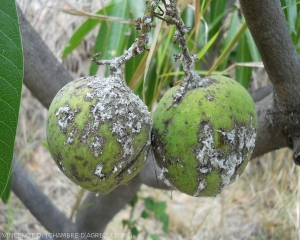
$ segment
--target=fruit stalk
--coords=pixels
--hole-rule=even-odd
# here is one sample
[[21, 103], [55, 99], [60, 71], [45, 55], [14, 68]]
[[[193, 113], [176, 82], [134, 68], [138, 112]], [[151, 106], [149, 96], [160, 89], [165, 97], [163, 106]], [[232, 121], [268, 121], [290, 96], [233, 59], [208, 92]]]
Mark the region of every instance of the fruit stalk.
[[175, 26], [176, 29], [173, 42], [178, 43], [182, 50], [182, 53], [176, 54], [174, 55], [175, 61], [179, 59], [182, 61], [184, 76], [181, 83], [181, 86], [176, 94], [174, 94], [172, 102], [168, 109], [175, 105], [176, 106], [178, 102], [180, 102], [184, 96], [193, 81], [198, 81], [202, 78], [194, 71], [194, 64], [197, 59], [197, 55], [191, 55], [187, 46], [185, 38], [185, 34], [191, 29], [186, 26], [182, 20], [180, 15], [180, 11], [176, 3], [176, 1], [172, 0], [169, 1], [168, 5], [165, 0], [162, 0], [165, 6], [166, 12], [167, 19], [166, 17], [166, 22]]
[[151, 28], [153, 20], [154, 15], [154, 11], [158, 5], [159, 0], [146, 0], [146, 9], [143, 18], [138, 18], [136, 21], [136, 29], [140, 31], [137, 40], [133, 43], [129, 49], [125, 51], [123, 55], [116, 57], [111, 60], [97, 60], [97, 58], [101, 56], [101, 53], [98, 53], [93, 56], [92, 61], [99, 65], [110, 65], [110, 75], [116, 77], [122, 77], [123, 72], [121, 66], [127, 61], [136, 56], [141, 54], [146, 48], [146, 45], [149, 41]]

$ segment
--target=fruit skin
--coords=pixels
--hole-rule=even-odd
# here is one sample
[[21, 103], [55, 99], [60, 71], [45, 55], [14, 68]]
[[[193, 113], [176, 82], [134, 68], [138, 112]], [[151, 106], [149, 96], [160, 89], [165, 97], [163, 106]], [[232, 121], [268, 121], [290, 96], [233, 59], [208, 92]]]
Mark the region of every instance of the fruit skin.
[[181, 92], [183, 86], [176, 86], [168, 90], [159, 103], [153, 115], [153, 121], [152, 140], [153, 150], [156, 160], [162, 171], [162, 178], [164, 178], [166, 183], [180, 191], [192, 196], [214, 196], [219, 193], [230, 184], [242, 173], [248, 162], [251, 156], [255, 143], [257, 120], [255, 105], [249, 93], [237, 82], [231, 79], [221, 76], [213, 76], [199, 81], [195, 80], [191, 85], [196, 86], [187, 91], [179, 103], [171, 107], [170, 106], [175, 97]]
[[150, 136], [152, 121], [146, 106], [124, 83], [122, 79], [116, 77], [102, 78], [104, 77], [92, 76], [77, 79], [63, 87], [57, 94], [53, 100], [49, 109], [46, 128], [47, 134], [47, 139], [51, 155], [60, 169], [67, 177], [80, 186], [90, 191], [105, 194], [111, 191], [119, 185], [125, 183], [136, 175], [141, 169], [145, 162], [147, 153], [151, 145]]

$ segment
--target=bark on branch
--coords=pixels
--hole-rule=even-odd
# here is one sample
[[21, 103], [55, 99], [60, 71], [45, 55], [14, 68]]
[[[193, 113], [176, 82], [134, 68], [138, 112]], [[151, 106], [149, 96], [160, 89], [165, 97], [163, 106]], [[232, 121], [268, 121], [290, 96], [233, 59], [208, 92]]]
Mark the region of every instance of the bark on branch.
[[69, 73], [56, 58], [38, 34], [27, 20], [21, 10], [18, 7], [20, 30], [21, 30], [22, 40], [24, 59], [24, 83], [34, 96], [41, 102], [44, 107], [48, 108], [50, 105], [52, 100], [58, 91], [65, 85], [69, 82], [73, 80]]
[[[246, 0], [240, 0], [241, 5], [247, 24], [259, 50], [266, 70], [273, 84], [275, 92], [273, 96], [273, 101], [269, 106], [266, 114], [259, 116], [259, 120], [267, 124], [260, 123], [259, 131], [263, 131], [270, 137], [275, 137], [279, 136], [280, 141], [277, 145], [286, 145], [294, 150], [294, 160], [296, 164], [300, 165], [300, 129], [299, 125], [300, 119], [300, 113], [299, 109], [300, 101], [300, 59], [296, 51], [288, 30], [285, 18], [279, 0], [254, 0], [250, 1]], [[257, 148], [261, 148], [261, 139], [263, 138], [260, 132], [256, 144]], [[262, 109], [258, 107], [258, 114], [262, 114]], [[265, 139], [270, 140], [274, 143], [276, 139]]]
[[[18, 197], [35, 217], [49, 232], [54, 233], [76, 233], [80, 236], [80, 232], [77, 226], [68, 219], [63, 213], [59, 211], [56, 207], [49, 199], [40, 189], [36, 183], [29, 177], [23, 165], [19, 161], [14, 160], [13, 164], [12, 181], [12, 189]], [[69, 238], [60, 238], [63, 239], [71, 239]], [[82, 238], [75, 238], [80, 239]]]
[[300, 101], [299, 97], [300, 87], [300, 60], [298, 56], [288, 30], [284, 14], [281, 7], [279, 0], [254, 0], [250, 1], [244, 0], [240, 0], [243, 12], [249, 29], [255, 41], [260, 53], [266, 70], [274, 86], [277, 98], [280, 103], [286, 105], [299, 105]]

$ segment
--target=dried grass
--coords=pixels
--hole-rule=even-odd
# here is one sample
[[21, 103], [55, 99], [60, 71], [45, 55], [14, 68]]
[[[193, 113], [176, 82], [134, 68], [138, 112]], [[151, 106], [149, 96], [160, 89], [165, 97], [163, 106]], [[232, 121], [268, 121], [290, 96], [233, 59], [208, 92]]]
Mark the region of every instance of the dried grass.
[[[227, 188], [222, 194], [214, 198], [195, 198], [176, 192], [167, 192], [143, 186], [139, 194], [140, 198], [150, 196], [159, 201], [167, 201], [167, 211], [170, 217], [170, 228], [168, 234], [164, 234], [158, 221], [140, 219], [139, 215], [144, 207], [142, 199], [138, 202], [135, 217], [139, 219], [139, 224], [152, 233], [157, 233], [161, 239], [260, 239], [300, 239], [299, 224], [299, 192], [300, 186], [299, 169], [292, 163], [292, 152], [287, 149], [282, 149], [254, 160], [248, 165], [240, 179]], [[46, 195], [53, 201], [55, 205], [69, 217], [79, 188], [71, 182], [61, 173], [52, 160], [50, 155], [41, 144], [46, 139], [45, 132], [45, 121], [47, 112], [38, 101], [33, 98], [28, 90], [24, 87], [15, 149], [16, 153], [26, 165], [31, 175], [37, 182]], [[21, 7], [54, 54], [59, 58], [63, 48], [75, 28], [81, 23], [83, 19], [55, 11], [54, 8], [72, 7], [76, 9], [92, 12], [100, 7], [101, 1], [84, 0], [80, 1], [72, 0], [55, 1], [37, 0], [18, 0]], [[11, 232], [29, 232], [44, 233], [48, 232], [41, 225], [20, 202], [16, 196], [12, 194], [11, 205], [0, 204], [0, 232], [7, 232], [7, 220], [10, 216], [8, 211], [15, 208], [17, 212], [13, 219]], [[88, 74], [88, 70], [95, 32], [89, 35], [83, 44], [63, 62], [73, 74], [76, 77]], [[107, 227], [107, 232], [123, 232], [121, 220], [129, 217], [130, 208], [126, 206]], [[257, 78], [263, 75], [258, 73]]]

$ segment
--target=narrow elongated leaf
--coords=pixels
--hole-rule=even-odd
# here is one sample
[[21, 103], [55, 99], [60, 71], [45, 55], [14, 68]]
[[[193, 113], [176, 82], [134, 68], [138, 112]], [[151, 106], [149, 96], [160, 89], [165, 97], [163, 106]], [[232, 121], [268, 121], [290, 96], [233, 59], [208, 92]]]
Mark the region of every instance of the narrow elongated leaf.
[[[135, 81], [134, 76], [135, 71], [138, 69], [138, 66], [141, 62], [143, 58], [144, 54], [143, 52], [142, 54], [131, 59], [125, 63], [125, 80], [127, 85], [131, 87], [131, 83]], [[134, 42], [137, 37], [138, 32], [133, 28], [132, 29], [131, 34], [129, 38], [129, 45], [130, 45]], [[142, 96], [141, 92], [137, 94], [140, 96]], [[136, 80], [139, 81], [139, 80], [140, 79]]]
[[[292, 38], [294, 43], [297, 48], [298, 44], [298, 43], [300, 39], [300, 15], [298, 15], [296, 21], [295, 27], [296, 31], [296, 34], [292, 35]], [[299, 11], [300, 13], [300, 10]]]
[[252, 61], [257, 62], [261, 61], [260, 53], [259, 53], [258, 49], [250, 32], [248, 28], [245, 32], [245, 34], [246, 38], [250, 53]]
[[182, 15], [181, 15], [184, 22], [186, 26], [190, 27], [191, 29], [194, 25], [194, 11], [192, 9], [188, 8], [186, 8], [182, 13]]
[[[102, 53], [105, 51], [105, 47], [109, 44], [108, 43], [110, 37], [109, 35], [110, 23], [102, 23], [95, 41], [94, 52], [95, 53]], [[97, 71], [99, 67], [96, 63], [92, 62], [91, 61], [90, 69], [89, 73], [91, 76], [96, 75]], [[103, 56], [100, 57], [103, 59]]]
[[147, 58], [145, 68], [144, 74], [143, 89], [143, 100], [145, 103], [145, 88], [144, 88], [146, 80], [147, 74], [153, 55], [158, 38], [161, 27], [162, 21], [161, 19], [157, 19], [159, 20], [157, 21], [153, 37], [151, 45]]
[[170, 62], [170, 54], [167, 53], [168, 50], [170, 50], [170, 46], [172, 46], [172, 39], [174, 35], [175, 29], [176, 28], [171, 28], [161, 47], [158, 49], [158, 53], [157, 53], [156, 57], [158, 61], [158, 68], [164, 67], [167, 60], [168, 61]]
[[[225, 10], [222, 14], [221, 14], [214, 19], [213, 20], [213, 21], [209, 23], [209, 31], [213, 31], [211, 30], [218, 26], [219, 25], [224, 16], [230, 11], [232, 10], [230, 9]], [[221, 27], [222, 26], [219, 26], [219, 30]]]
[[7, 0], [5, 1], [1, 1], [0, 12], [0, 92], [0, 195], [1, 197], [6, 186], [10, 172], [13, 154], [14, 144], [18, 119], [22, 86], [23, 74], [23, 56], [17, 10], [15, 0]]
[[[106, 22], [107, 23], [102, 23], [96, 40], [94, 49], [94, 53], [102, 53], [101, 59], [107, 59], [109, 60], [115, 57], [119, 56], [123, 53], [125, 45], [124, 46], [124, 41], [127, 41], [127, 36], [125, 36], [126, 31], [128, 31], [130, 27], [126, 24], [115, 22], [110, 23]], [[129, 4], [129, 0], [123, 0], [116, 4], [108, 13], [108, 15], [115, 16], [122, 18], [129, 18], [129, 10], [130, 5]], [[90, 75], [94, 75], [97, 73], [98, 67], [97, 65], [93, 63], [90, 68]]]
[[155, 60], [151, 62], [150, 67], [148, 71], [147, 78], [147, 87], [145, 93], [145, 102], [149, 109], [151, 110], [153, 98], [156, 92], [155, 91], [156, 87], [157, 89], [157, 84], [158, 80], [156, 68], [157, 67], [157, 63]]
[[168, 232], [169, 224], [169, 216], [165, 213], [162, 214], [158, 216], [158, 217], [161, 222], [163, 225], [162, 229], [164, 229], [162, 230], [166, 233]]
[[208, 42], [201, 50], [198, 54], [197, 56], [200, 61], [202, 58], [208, 50], [213, 44], [216, 40], [219, 34], [219, 30]]
[[[233, 13], [231, 19], [230, 24], [227, 35], [223, 43], [220, 48], [220, 51], [223, 52], [224, 50], [229, 44], [235, 36], [237, 32], [239, 25], [238, 12], [236, 11], [234, 12]], [[230, 52], [224, 56], [223, 61], [219, 68], [220, 70], [224, 70], [227, 66], [228, 59], [230, 54]]]
[[288, 6], [286, 10], [287, 10], [287, 22], [290, 33], [298, 34], [296, 33], [295, 24], [297, 16], [297, 9], [296, 0], [285, 0], [286, 5]]
[[226, 47], [219, 57], [213, 65], [209, 70], [207, 74], [208, 75], [209, 75], [217, 69], [220, 64], [224, 59], [225, 57], [232, 49], [238, 41], [240, 38], [244, 33], [247, 28], [247, 27], [246, 23], [243, 23], [241, 27], [239, 29], [234, 37]]
[[[62, 58], [64, 58], [76, 48], [82, 41], [87, 34], [99, 24], [100, 24], [101, 21], [94, 19], [87, 19], [74, 33], [68, 42], [64, 49], [62, 54]], [[105, 8], [100, 10], [95, 13], [98, 14], [103, 14], [107, 11], [111, 11], [111, 9], [115, 6], [116, 2], [114, 0], [112, 3], [108, 4]]]
[[133, 0], [129, 0], [130, 8], [131, 13], [132, 11], [133, 19], [138, 19], [136, 18], [142, 17], [145, 10], [146, 5], [146, 1], [139, 1]]
[[[225, 12], [226, 2], [228, 1], [220, 0], [213, 0], [211, 1], [210, 10], [211, 8], [210, 15], [210, 22], [212, 22]], [[209, 38], [213, 37], [219, 29], [221, 25], [221, 18], [220, 20], [210, 32], [209, 34]]]
[[[249, 62], [251, 61], [251, 57], [245, 34], [239, 39], [237, 48], [236, 61], [239, 63], [245, 62]], [[247, 89], [249, 86], [249, 85], [251, 78], [251, 68], [242, 66], [237, 66], [236, 69], [236, 81], [237, 81], [241, 84]]]

